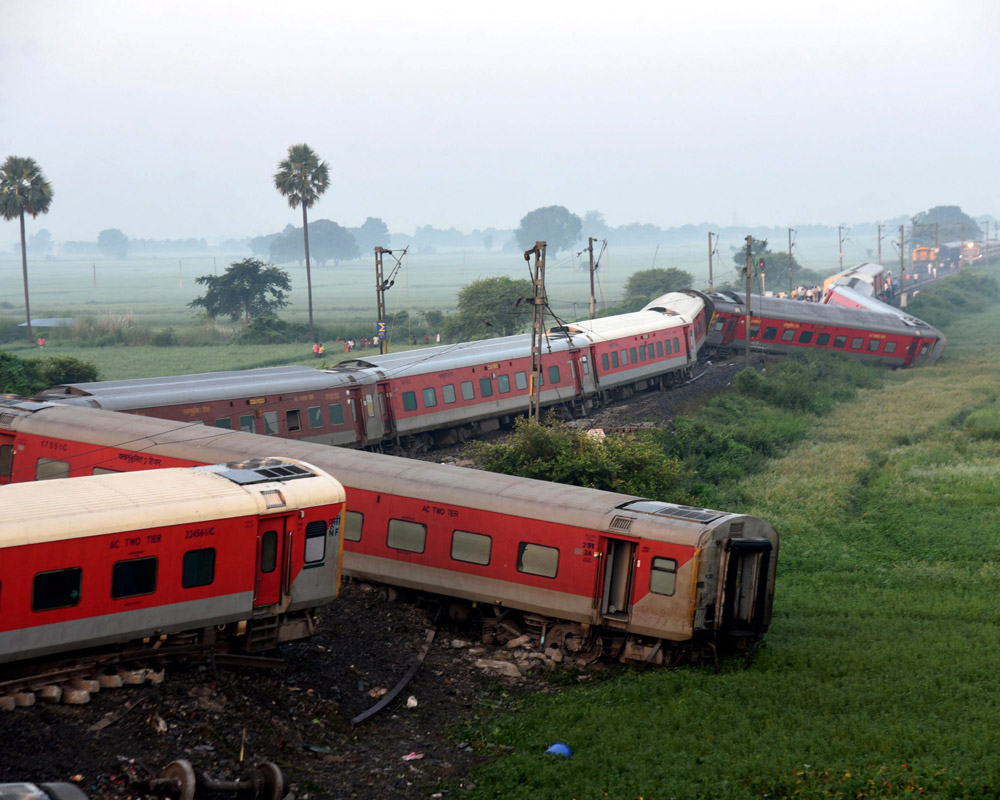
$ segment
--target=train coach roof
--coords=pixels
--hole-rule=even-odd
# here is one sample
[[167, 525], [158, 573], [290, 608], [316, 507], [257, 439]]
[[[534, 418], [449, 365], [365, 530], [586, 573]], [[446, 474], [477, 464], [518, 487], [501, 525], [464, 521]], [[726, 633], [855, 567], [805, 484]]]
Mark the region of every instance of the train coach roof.
[[864, 292], [847, 285], [837, 284], [831, 289], [845, 298], [862, 305], [868, 310], [878, 313], [891, 314], [913, 325], [930, 329], [932, 326], [898, 308], [883, 302]]
[[238, 371], [227, 371], [138, 379], [65, 384], [47, 389], [38, 396], [42, 399], [63, 402], [77, 398], [76, 404], [89, 404], [85, 398], [91, 399], [103, 408], [111, 410], [122, 409], [147, 408], [229, 399], [236, 396], [314, 391], [331, 387], [331, 378], [326, 372], [299, 365]]
[[[431, 506], [453, 506], [552, 521], [598, 530], [612, 530], [611, 521], [624, 514], [620, 507], [639, 499], [633, 496], [347, 449], [208, 427], [96, 409], [51, 405], [18, 417], [12, 426], [17, 430], [58, 439], [83, 440], [96, 445], [115, 446], [202, 463], [226, 461], [267, 454], [292, 458], [310, 463], [339, 479], [347, 491], [347, 508], [351, 508], [351, 492], [361, 490], [420, 499]], [[684, 540], [696, 544], [708, 530], [731, 519], [731, 514], [707, 523], [692, 516], [678, 520], [666, 514], [641, 513], [642, 536], [655, 539], [658, 531], [673, 541]], [[86, 436], [80, 437], [82, 415], [86, 415]]]
[[[928, 334], [936, 333], [935, 329], [915, 319], [864, 309], [755, 295], [751, 295], [751, 315], [777, 318], [788, 321], [867, 330], [885, 333], [904, 333], [911, 336], [915, 329], [924, 328]], [[710, 295], [718, 310], [744, 312], [745, 304], [744, 293], [728, 292]]]
[[8, 513], [0, 516], [0, 548], [72, 539], [87, 536], [150, 529], [188, 523], [195, 524], [237, 517], [280, 512], [318, 504], [343, 502], [343, 491], [327, 475], [322, 482], [299, 480], [280, 484], [266, 483], [247, 488], [220, 473], [218, 467], [175, 468], [11, 484], [0, 487], [0, 495], [6, 508], [17, 508], [17, 514]]
[[571, 323], [554, 331], [583, 334], [593, 341], [602, 341], [661, 330], [667, 328], [691, 323], [704, 306], [701, 298], [684, 293], [669, 293], [655, 299], [637, 312]]

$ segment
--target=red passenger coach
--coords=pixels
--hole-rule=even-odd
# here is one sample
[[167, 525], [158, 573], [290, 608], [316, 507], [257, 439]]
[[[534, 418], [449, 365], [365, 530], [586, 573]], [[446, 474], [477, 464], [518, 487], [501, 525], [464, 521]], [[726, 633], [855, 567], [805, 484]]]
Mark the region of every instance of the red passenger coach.
[[[335, 600], [339, 583], [344, 489], [332, 476], [301, 461], [273, 458], [191, 468], [163, 469], [7, 485], [2, 489], [4, 512], [0, 521], [0, 663], [153, 637], [165, 639], [183, 632], [187, 641], [226, 639], [246, 650], [259, 650], [312, 633], [314, 609]], [[133, 469], [155, 466], [150, 460], [127, 459], [123, 462]], [[54, 477], [46, 465], [38, 473], [43, 478]]]
[[122, 458], [132, 453], [193, 464], [229, 462], [271, 453], [311, 464], [341, 477], [349, 497], [343, 527], [345, 576], [445, 597], [452, 614], [480, 617], [486, 636], [533, 635], [537, 641], [590, 657], [605, 654], [639, 662], [675, 663], [690, 654], [746, 647], [766, 632], [770, 622], [778, 544], [775, 528], [755, 517], [359, 451], [93, 409], [9, 400], [0, 407], [0, 474], [16, 482], [52, 475], [51, 444], [66, 444], [64, 473], [75, 474], [78, 458], [90, 468], [151, 468], [145, 460]]

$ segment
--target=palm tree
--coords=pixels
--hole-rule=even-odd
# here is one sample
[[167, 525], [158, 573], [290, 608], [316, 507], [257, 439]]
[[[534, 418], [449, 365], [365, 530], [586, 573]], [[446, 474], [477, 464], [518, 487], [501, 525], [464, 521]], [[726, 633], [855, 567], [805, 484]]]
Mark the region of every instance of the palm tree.
[[25, 212], [35, 218], [41, 213], [47, 213], [53, 197], [51, 185], [46, 181], [38, 165], [33, 159], [9, 156], [0, 168], [0, 216], [9, 221], [19, 217], [24, 291], [26, 312], [27, 334], [29, 341], [33, 341], [29, 300], [28, 278], [26, 254]]
[[279, 163], [277, 172], [274, 176], [275, 187], [287, 200], [292, 209], [302, 206], [303, 229], [307, 280], [308, 308], [310, 337], [313, 342], [317, 341], [314, 328], [308, 230], [307, 211], [326, 190], [329, 185], [328, 164], [320, 159], [309, 146], [303, 143], [288, 147], [288, 157]]

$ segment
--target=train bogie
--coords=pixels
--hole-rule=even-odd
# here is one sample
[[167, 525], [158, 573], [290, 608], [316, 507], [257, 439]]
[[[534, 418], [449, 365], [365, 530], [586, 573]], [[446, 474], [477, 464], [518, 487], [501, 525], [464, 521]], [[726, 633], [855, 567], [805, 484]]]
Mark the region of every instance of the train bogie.
[[[261, 459], [239, 463], [110, 474], [64, 480], [13, 483], [3, 488], [6, 512], [0, 526], [0, 662], [28, 659], [74, 649], [180, 634], [216, 637], [215, 626], [230, 627], [241, 646], [254, 650], [308, 634], [312, 627], [311, 612], [335, 599], [339, 582], [341, 555], [340, 524], [345, 492], [340, 483], [321, 470], [294, 459]], [[141, 467], [140, 458], [128, 466]]]

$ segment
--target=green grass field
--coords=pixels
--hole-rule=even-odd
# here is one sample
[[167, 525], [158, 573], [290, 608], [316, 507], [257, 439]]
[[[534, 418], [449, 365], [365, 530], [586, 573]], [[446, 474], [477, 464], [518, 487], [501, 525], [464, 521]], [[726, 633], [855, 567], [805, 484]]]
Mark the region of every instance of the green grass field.
[[[609, 679], [515, 701], [501, 697], [497, 703], [514, 707], [459, 735], [473, 740], [488, 759], [475, 776], [474, 798], [645, 798], [747, 798], [996, 797], [1000, 780], [1000, 695], [994, 671], [1000, 658], [1000, 516], [997, 506], [1000, 446], [995, 434], [1000, 381], [1000, 359], [992, 345], [1000, 309], [964, 319], [949, 329], [950, 347], [937, 367], [892, 374], [881, 389], [868, 390], [817, 423], [812, 436], [744, 485], [752, 503], [743, 510], [770, 520], [782, 534], [774, 620], [764, 648], [747, 670], [740, 661], [728, 661], [718, 673], [706, 668], [615, 671]], [[575, 751], [570, 761], [544, 755], [546, 747], [563, 740]]]

